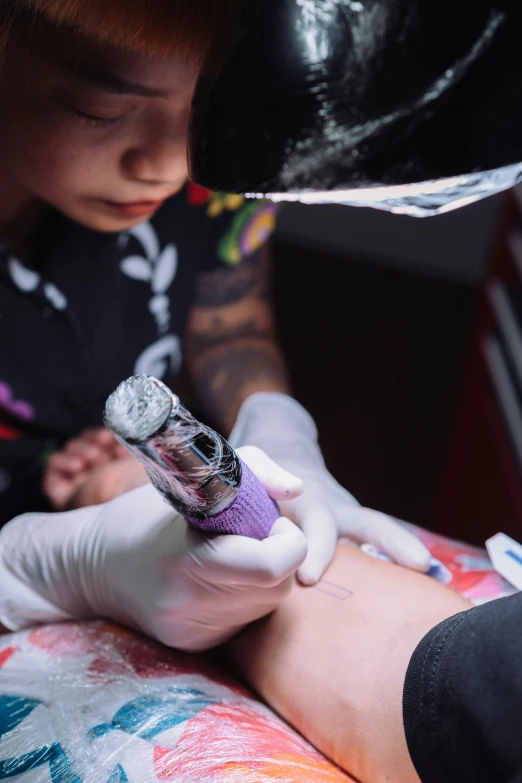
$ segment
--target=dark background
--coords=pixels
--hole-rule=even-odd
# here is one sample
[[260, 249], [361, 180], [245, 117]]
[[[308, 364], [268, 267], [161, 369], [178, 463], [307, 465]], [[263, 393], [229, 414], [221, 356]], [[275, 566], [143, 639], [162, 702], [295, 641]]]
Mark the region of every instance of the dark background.
[[345, 207], [291, 207], [281, 215], [281, 227], [275, 239], [275, 288], [281, 340], [288, 358], [296, 397], [310, 410], [317, 423], [326, 460], [332, 473], [361, 503], [427, 527], [433, 526], [450, 448], [451, 438], [470, 350], [478, 299], [498, 227], [498, 203], [493, 198], [455, 213], [422, 220]]

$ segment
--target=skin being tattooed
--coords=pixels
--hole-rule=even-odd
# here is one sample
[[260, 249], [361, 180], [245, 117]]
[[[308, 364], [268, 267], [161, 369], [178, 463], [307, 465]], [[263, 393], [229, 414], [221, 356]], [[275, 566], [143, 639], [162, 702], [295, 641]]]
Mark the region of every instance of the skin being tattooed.
[[242, 402], [250, 395], [260, 391], [290, 393], [284, 359], [278, 345], [270, 296], [270, 253], [267, 247], [233, 267], [227, 267], [202, 275], [199, 281], [185, 339], [185, 353], [188, 369], [195, 391], [218, 427], [226, 434], [231, 430]]

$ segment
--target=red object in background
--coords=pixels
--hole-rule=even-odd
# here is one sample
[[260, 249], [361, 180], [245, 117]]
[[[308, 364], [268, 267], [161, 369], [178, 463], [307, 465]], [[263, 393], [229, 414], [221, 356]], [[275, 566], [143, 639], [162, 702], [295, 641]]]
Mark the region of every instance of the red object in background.
[[16, 440], [21, 437], [21, 433], [18, 431], [0, 422], [0, 440]]
[[[471, 355], [453, 435], [442, 495], [434, 528], [437, 533], [483, 545], [487, 539], [498, 532], [503, 532], [522, 542], [522, 466], [515, 441], [510, 433], [510, 423], [502, 406], [492, 364], [488, 359], [492, 345], [500, 354], [504, 351], [509, 360], [509, 340], [505, 340], [501, 320], [492, 300], [492, 290], [508, 291], [522, 284], [522, 259], [516, 257], [513, 239], [522, 229], [522, 223], [515, 197], [510, 193], [506, 198], [499, 238], [491, 267], [483, 285], [479, 315], [474, 335]], [[511, 428], [514, 433], [517, 427], [514, 419]]]
[[192, 206], [198, 206], [206, 203], [210, 200], [212, 193], [210, 190], [201, 187], [189, 181], [188, 186], [188, 203]]

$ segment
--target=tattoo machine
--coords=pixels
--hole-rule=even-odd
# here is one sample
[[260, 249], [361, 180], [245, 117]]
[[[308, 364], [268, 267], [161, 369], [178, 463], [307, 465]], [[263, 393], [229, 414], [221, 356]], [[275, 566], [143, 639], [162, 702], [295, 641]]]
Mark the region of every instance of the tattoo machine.
[[223, 437], [194, 418], [165, 384], [150, 375], [139, 375], [122, 382], [107, 400], [104, 416], [105, 425], [118, 441], [137, 457], [146, 470], [151, 482], [168, 503], [183, 515], [192, 526], [206, 533], [242, 535], [259, 540], [266, 538], [280, 513], [277, 504], [269, 496], [264, 487]]

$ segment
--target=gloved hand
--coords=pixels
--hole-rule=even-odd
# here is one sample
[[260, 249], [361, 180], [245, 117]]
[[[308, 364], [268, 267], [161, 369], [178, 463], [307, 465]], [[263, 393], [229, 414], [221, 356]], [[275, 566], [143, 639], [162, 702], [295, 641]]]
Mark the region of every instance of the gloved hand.
[[370, 543], [388, 554], [399, 564], [420, 571], [428, 571], [431, 554], [416, 537], [389, 517], [381, 513], [361, 507], [354, 497], [337, 483], [326, 468], [317, 439], [317, 431], [314, 421], [305, 409], [288, 395], [276, 393], [255, 393], [243, 403], [229, 439], [232, 446], [254, 445], [260, 448], [282, 467], [304, 480], [304, 492], [298, 497], [279, 504], [281, 512], [301, 527], [308, 541], [308, 554], [297, 575], [303, 584], [314, 584], [319, 580], [333, 558], [338, 538], [344, 535], [360, 543]]
[[[188, 651], [201, 651], [223, 642], [247, 624], [271, 612], [291, 589], [295, 572], [306, 556], [306, 542], [301, 530], [287, 519], [281, 518], [275, 523], [269, 538], [261, 542], [237, 536], [204, 537], [188, 526], [184, 518], [172, 510], [149, 484], [102, 505], [59, 514], [26, 514], [12, 521], [0, 531], [0, 623], [12, 631], [36, 624], [74, 618], [105, 617], [143, 631], [167, 645]], [[279, 468], [258, 449], [247, 448], [239, 452], [276, 501], [286, 496], [296, 497], [302, 489], [302, 482]]]

